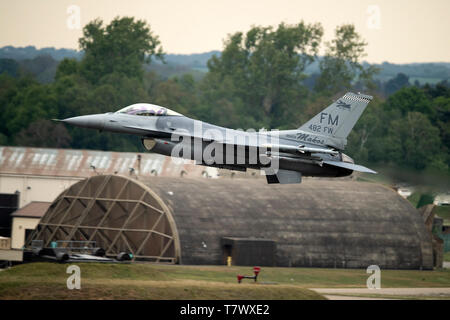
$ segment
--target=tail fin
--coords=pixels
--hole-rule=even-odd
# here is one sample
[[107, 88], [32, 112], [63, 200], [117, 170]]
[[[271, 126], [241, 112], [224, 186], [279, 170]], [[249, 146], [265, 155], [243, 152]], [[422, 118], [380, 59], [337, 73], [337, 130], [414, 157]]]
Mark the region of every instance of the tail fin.
[[349, 92], [322, 111], [298, 129], [302, 131], [319, 135], [334, 141], [341, 141], [345, 146], [347, 137], [368, 104], [373, 98], [372, 96], [360, 94], [356, 94]]

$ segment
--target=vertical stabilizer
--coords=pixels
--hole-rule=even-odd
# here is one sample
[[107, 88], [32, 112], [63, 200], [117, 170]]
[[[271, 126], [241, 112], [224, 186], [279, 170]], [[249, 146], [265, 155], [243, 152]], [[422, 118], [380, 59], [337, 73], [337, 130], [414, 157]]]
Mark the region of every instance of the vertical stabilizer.
[[344, 146], [346, 143], [346, 139], [368, 104], [373, 98], [372, 96], [360, 94], [357, 94], [349, 92], [322, 111], [298, 129], [302, 131], [319, 135], [335, 141], [338, 140], [342, 141]]

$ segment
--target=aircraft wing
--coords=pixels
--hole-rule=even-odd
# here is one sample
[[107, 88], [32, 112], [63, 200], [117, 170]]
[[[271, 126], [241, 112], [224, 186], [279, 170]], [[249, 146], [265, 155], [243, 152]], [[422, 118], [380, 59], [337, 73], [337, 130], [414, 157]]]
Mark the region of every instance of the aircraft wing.
[[327, 161], [323, 161], [323, 163], [330, 165], [344, 168], [355, 171], [367, 173], [371, 173], [375, 174], [378, 173], [374, 171], [361, 165], [354, 164], [346, 162], [336, 161], [329, 161], [325, 160]]

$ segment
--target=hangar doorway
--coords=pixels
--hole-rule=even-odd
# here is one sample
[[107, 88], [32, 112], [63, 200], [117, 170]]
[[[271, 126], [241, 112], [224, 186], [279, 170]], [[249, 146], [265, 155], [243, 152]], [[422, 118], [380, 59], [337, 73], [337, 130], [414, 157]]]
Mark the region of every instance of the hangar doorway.
[[180, 263], [180, 247], [177, 229], [171, 212], [161, 198], [148, 187], [137, 180], [132, 180], [125, 177], [108, 175], [110, 176], [95, 176], [76, 183], [59, 195], [49, 208], [26, 245], [30, 246], [32, 240], [41, 240], [44, 247], [48, 247], [53, 243], [64, 245], [71, 242], [95, 242], [96, 246], [105, 250], [107, 257], [117, 257], [122, 251], [131, 254], [132, 260], [173, 263]]
[[262, 239], [246, 238], [224, 237], [221, 240], [221, 245], [223, 253], [223, 263], [227, 264], [228, 257], [231, 257], [232, 265], [245, 266], [275, 266], [276, 250], [276, 243], [274, 240]]
[[11, 237], [11, 226], [12, 222], [10, 214], [19, 209], [19, 198], [20, 194], [17, 192], [13, 194], [0, 193], [0, 237]]

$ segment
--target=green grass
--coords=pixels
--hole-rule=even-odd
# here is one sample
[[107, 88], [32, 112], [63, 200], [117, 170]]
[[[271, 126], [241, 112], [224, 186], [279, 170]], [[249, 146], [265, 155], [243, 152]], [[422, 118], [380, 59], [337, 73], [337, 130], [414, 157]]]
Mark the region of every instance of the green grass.
[[435, 206], [433, 210], [434, 213], [438, 216], [444, 219], [450, 219], [450, 206]]
[[421, 197], [421, 193], [417, 192], [415, 192], [411, 194], [407, 199], [407, 200], [411, 202], [412, 205], [417, 208], [417, 206]]
[[[31, 263], [16, 266], [0, 273], [0, 299], [322, 299], [320, 295], [306, 288], [326, 288], [365, 287], [368, 275], [365, 270], [357, 269], [284, 268], [275, 268], [263, 267], [257, 283], [247, 280], [239, 285], [236, 280], [236, 274], [252, 275], [251, 267], [195, 266], [142, 264], [114, 264], [76, 263], [81, 269], [81, 290], [68, 290], [66, 286], [68, 264], [44, 263]], [[393, 287], [450, 287], [450, 270], [426, 271], [404, 270], [382, 270], [382, 286], [386, 288]]]
[[450, 252], [446, 252], [445, 254], [444, 252], [444, 261], [449, 262], [450, 262]]
[[[303, 287], [286, 284], [275, 285], [247, 282], [238, 285], [236, 279], [237, 269], [230, 273], [222, 272], [211, 267], [198, 269], [182, 266], [139, 264], [114, 264], [76, 263], [81, 269], [81, 290], [68, 290], [66, 286], [67, 276], [66, 269], [70, 264], [40, 263], [31, 263], [17, 266], [7, 270], [0, 272], [0, 299], [296, 299], [325, 299], [320, 295]], [[249, 272], [249, 267], [244, 270]]]
[[[353, 287], [365, 287], [368, 275], [365, 270], [359, 269], [336, 269], [314, 268], [269, 268], [265, 267], [258, 278], [259, 282], [275, 282], [279, 284], [289, 284], [307, 288], [316, 287], [332, 288]], [[247, 267], [203, 266], [151, 266], [158, 270], [165, 271], [168, 276], [174, 279], [191, 279], [198, 280], [227, 282], [232, 283], [236, 281], [236, 274], [251, 274], [251, 268]], [[450, 286], [450, 271], [427, 271], [405, 270], [382, 270], [383, 287], [443, 287]]]

